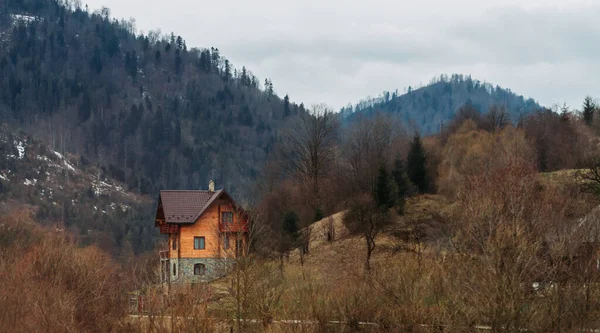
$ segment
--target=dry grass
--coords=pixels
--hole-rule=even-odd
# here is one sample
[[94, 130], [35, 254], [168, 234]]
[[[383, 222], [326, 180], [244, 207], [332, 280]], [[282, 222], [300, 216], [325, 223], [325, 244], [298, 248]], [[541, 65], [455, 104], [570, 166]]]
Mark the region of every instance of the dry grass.
[[581, 177], [581, 175], [588, 171], [585, 169], [570, 169], [568, 170], [562, 170], [551, 172], [544, 173], [540, 173], [541, 178], [545, 185], [549, 185], [560, 186], [571, 185], [575, 183], [583, 184]]

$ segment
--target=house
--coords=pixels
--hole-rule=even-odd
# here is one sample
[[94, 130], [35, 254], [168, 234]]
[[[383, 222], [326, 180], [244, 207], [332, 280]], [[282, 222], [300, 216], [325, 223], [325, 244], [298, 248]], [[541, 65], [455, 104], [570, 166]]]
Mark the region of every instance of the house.
[[233, 199], [224, 189], [214, 191], [214, 184], [211, 180], [208, 190], [161, 190], [159, 198], [155, 221], [155, 226], [160, 229], [160, 233], [168, 236], [168, 250], [160, 251], [162, 281], [166, 283], [180, 283], [207, 282], [225, 275], [237, 256], [245, 255], [248, 242], [248, 215]]

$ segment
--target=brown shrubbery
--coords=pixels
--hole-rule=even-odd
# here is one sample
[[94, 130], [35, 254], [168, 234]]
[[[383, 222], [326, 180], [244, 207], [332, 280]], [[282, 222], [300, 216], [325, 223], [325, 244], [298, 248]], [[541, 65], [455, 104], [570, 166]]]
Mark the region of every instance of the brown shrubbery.
[[120, 276], [120, 268], [104, 253], [94, 247], [80, 248], [62, 233], [45, 230], [35, 226], [28, 212], [22, 211], [0, 218], [1, 238], [0, 268], [3, 284], [0, 294], [0, 305], [3, 310], [0, 315], [0, 331], [9, 332], [33, 332], [37, 331], [54, 332], [112, 332], [125, 330], [123, 323], [126, 306], [126, 290]]

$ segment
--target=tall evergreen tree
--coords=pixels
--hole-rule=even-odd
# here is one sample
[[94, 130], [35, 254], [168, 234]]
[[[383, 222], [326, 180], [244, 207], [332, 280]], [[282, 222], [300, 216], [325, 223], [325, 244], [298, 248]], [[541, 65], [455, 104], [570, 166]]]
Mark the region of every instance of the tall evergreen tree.
[[405, 201], [405, 197], [407, 193], [409, 186], [409, 182], [407, 178], [406, 169], [403, 160], [399, 157], [397, 157], [394, 163], [394, 167], [392, 171], [392, 176], [394, 180], [396, 187], [396, 199], [397, 211], [400, 215], [404, 214]]
[[284, 109], [284, 117], [288, 117], [290, 114], [290, 107], [289, 96], [286, 94], [283, 101]]
[[160, 50], [157, 49], [155, 53], [155, 66], [158, 66], [160, 64], [161, 58], [161, 54]]
[[596, 107], [596, 106], [591, 96], [586, 96], [585, 100], [584, 98], [583, 108], [582, 112], [584, 120], [587, 125], [592, 125], [593, 120]]
[[378, 175], [376, 181], [374, 194], [374, 198], [377, 205], [382, 211], [386, 211], [390, 208], [394, 206], [395, 198], [395, 190], [391, 181], [386, 168], [384, 164], [380, 165]]
[[426, 170], [426, 154], [420, 138], [419, 134], [415, 134], [411, 143], [411, 148], [408, 155], [407, 160], [407, 173], [412, 183], [416, 185], [420, 193], [424, 193], [427, 192], [429, 185], [429, 181]]

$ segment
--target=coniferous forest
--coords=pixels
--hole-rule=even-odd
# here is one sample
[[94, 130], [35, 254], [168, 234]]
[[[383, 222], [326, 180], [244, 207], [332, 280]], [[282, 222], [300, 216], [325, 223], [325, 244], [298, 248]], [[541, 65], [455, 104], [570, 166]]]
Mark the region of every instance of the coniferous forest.
[[[242, 64], [232, 64], [215, 46], [188, 45], [184, 36], [157, 31], [137, 32], [134, 20], [115, 19], [108, 8], [93, 10], [79, 0], [4, 0], [0, 5], [0, 275], [5, 280], [0, 299], [0, 331], [95, 332], [524, 332], [584, 332], [600, 330], [600, 107], [592, 95], [582, 99], [581, 105], [546, 106], [509, 90], [462, 74], [440, 75], [426, 85], [381, 93], [335, 111], [325, 103], [306, 106], [287, 95], [280, 97], [271, 78], [260, 78]], [[165, 287], [159, 252], [173, 246], [155, 225], [159, 189], [207, 189], [210, 179], [236, 199], [251, 222], [247, 237], [229, 270], [215, 281]]]

